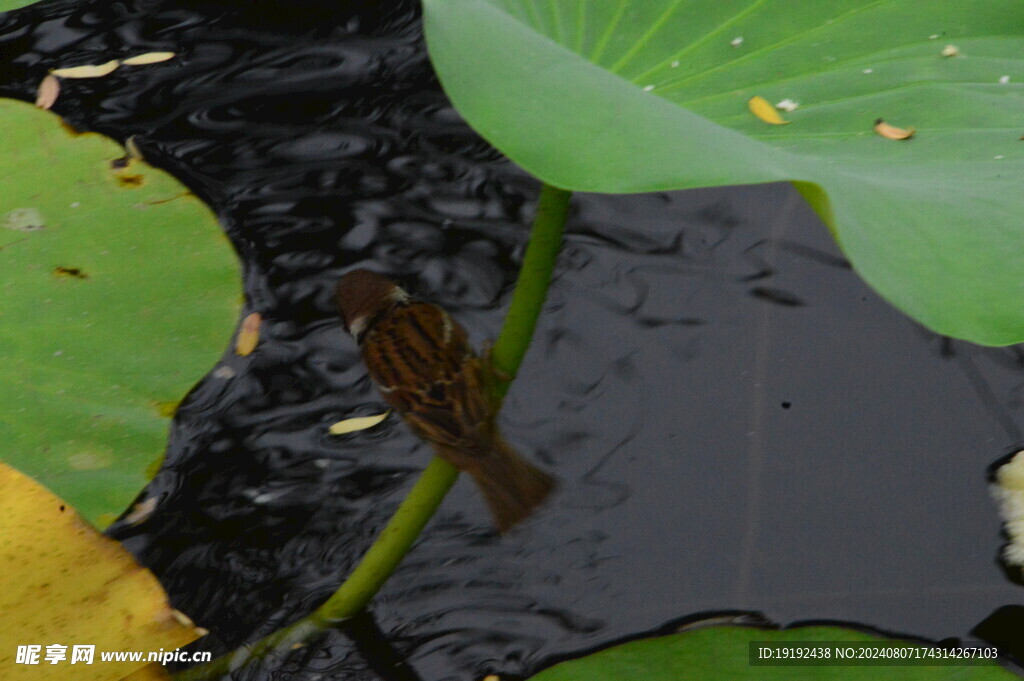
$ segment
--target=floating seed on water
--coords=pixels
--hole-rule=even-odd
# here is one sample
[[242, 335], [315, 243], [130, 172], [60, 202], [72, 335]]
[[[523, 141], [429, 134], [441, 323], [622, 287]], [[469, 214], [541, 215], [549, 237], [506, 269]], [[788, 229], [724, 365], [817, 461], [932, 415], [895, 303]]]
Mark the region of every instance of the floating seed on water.
[[41, 109], [48, 110], [51, 108], [58, 98], [60, 93], [60, 82], [58, 78], [52, 74], [46, 76], [40, 83], [37, 92], [37, 96], [34, 104]]
[[391, 411], [388, 411], [381, 414], [370, 416], [358, 417], [347, 419], [337, 422], [330, 426], [329, 431], [330, 435], [340, 435], [367, 429], [379, 424], [385, 420]]
[[118, 68], [121, 63], [117, 60], [112, 60], [103, 64], [95, 65], [84, 65], [73, 67], [55, 69], [51, 71], [52, 75], [70, 79], [96, 78], [108, 75]]
[[247, 316], [243, 321], [236, 342], [236, 354], [243, 357], [251, 354], [255, 349], [259, 340], [259, 335], [262, 318], [260, 314], [254, 312]]
[[140, 525], [150, 518], [157, 507], [158, 496], [150, 496], [133, 506], [131, 511], [125, 517], [125, 521], [132, 526]]
[[163, 62], [171, 59], [175, 57], [177, 53], [164, 51], [166, 52], [155, 52], [145, 53], [122, 60], [123, 65], [131, 66], [144, 65]]

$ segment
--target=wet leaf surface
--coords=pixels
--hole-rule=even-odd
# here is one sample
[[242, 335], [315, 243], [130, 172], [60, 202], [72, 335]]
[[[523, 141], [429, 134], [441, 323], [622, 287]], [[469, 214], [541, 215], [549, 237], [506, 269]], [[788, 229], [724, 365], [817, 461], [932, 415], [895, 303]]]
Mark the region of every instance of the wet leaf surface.
[[[696, 3], [583, 3], [554, 0], [424, 0], [425, 36], [444, 88], [471, 126], [527, 170], [555, 186], [584, 191], [633, 192], [791, 180], [833, 233], [854, 267], [885, 299], [938, 333], [999, 346], [1024, 340], [1024, 227], [1024, 193], [1017, 190], [1024, 171], [1024, 149], [1015, 144], [1024, 94], [1002, 76], [1024, 72], [1024, 6], [1014, 0], [967, 0], [962, 2], [838, 0], [793, 3], [788, 0], [731, 0], [706, 6]], [[756, 94], [771, 102], [791, 97], [802, 105], [788, 116], [793, 125], [771, 126], [748, 112], [746, 101]], [[869, 130], [880, 111], [893, 121], [913, 121], [919, 138], [914, 144], [889, 145]]]
[[[718, 627], [701, 628], [663, 637], [637, 640], [607, 649], [582, 658], [562, 663], [531, 677], [531, 681], [675, 681], [692, 678], [710, 681], [865, 681], [1012, 681], [1020, 677], [992, 660], [975, 666], [961, 664], [930, 666], [904, 663], [891, 665], [841, 664], [831, 657], [833, 664], [809, 665], [751, 665], [751, 646], [781, 648], [791, 645], [790, 651], [828, 649], [831, 656], [836, 648], [857, 651], [871, 650], [873, 646], [901, 644], [916, 648], [918, 644], [886, 638], [835, 626], [802, 626], [780, 631], [749, 627]], [[928, 655], [930, 648], [921, 648], [912, 654]]]
[[194, 198], [180, 196], [184, 188], [163, 172], [136, 162], [128, 175], [110, 169], [110, 162], [123, 153], [118, 144], [94, 134], [68, 135], [57, 117], [20, 102], [0, 99], [0, 117], [5, 133], [0, 139], [0, 246], [0, 349], [0, 458], [52, 488], [94, 522], [101, 514], [120, 513], [146, 482], [145, 468], [165, 447], [168, 419], [153, 405], [178, 401], [213, 364], [228, 340], [237, 310], [237, 267], [213, 215]]

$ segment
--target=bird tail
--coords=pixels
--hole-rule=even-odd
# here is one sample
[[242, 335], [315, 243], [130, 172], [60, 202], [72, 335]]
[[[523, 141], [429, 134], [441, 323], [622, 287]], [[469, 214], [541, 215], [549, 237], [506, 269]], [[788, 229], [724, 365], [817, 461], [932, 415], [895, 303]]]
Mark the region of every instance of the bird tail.
[[497, 435], [492, 450], [485, 455], [463, 458], [461, 467], [472, 477], [481, 492], [499, 530], [504, 532], [528, 517], [549, 496], [555, 485], [554, 479], [549, 475], [521, 457], [506, 441]]

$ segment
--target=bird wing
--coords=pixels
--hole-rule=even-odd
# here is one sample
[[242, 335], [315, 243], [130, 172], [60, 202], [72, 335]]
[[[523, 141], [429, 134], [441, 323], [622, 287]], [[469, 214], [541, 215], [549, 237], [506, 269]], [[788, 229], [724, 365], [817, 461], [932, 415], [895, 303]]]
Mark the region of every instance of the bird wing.
[[385, 399], [404, 416], [409, 425], [423, 438], [442, 445], [466, 450], [487, 449], [493, 427], [482, 382], [482, 365], [469, 345], [465, 330], [437, 306], [422, 302], [413, 302], [395, 308], [376, 323], [362, 340], [364, 360]]

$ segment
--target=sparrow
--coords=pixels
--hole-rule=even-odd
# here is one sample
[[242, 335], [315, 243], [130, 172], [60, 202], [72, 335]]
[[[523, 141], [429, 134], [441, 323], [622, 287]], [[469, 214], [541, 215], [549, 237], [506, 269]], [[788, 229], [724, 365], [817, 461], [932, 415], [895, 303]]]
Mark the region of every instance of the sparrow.
[[499, 530], [504, 532], [527, 517], [550, 493], [555, 483], [549, 475], [521, 457], [502, 437], [496, 424], [498, 404], [487, 387], [489, 366], [471, 348], [465, 330], [440, 307], [414, 298], [386, 277], [361, 268], [345, 274], [336, 285], [336, 301], [344, 326], [358, 344], [368, 373], [385, 400], [395, 409], [416, 435], [430, 443], [436, 454], [470, 475], [479, 488]]

